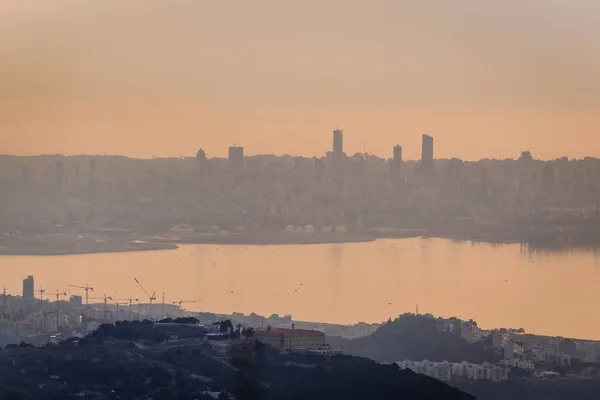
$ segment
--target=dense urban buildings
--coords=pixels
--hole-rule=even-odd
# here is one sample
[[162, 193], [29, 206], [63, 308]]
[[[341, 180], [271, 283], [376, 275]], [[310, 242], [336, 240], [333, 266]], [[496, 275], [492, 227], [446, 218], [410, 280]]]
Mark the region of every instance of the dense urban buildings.
[[[403, 160], [401, 146], [394, 147], [390, 160], [363, 153], [348, 155], [343, 152], [343, 131], [334, 130], [334, 149], [323, 156], [308, 157], [261, 155], [245, 157], [242, 146], [231, 146], [228, 159], [208, 158], [203, 150], [190, 149], [191, 157], [138, 160], [113, 156], [54, 156], [22, 157], [0, 156], [0, 232], [4, 235], [0, 253], [26, 248], [33, 253], [53, 250], [68, 239], [65, 233], [83, 229], [98, 235], [98, 240], [118, 239], [134, 232], [138, 235], [170, 234], [172, 227], [187, 226], [188, 235], [199, 235], [249, 232], [253, 241], [261, 241], [261, 234], [288, 231], [292, 225], [295, 233], [309, 234], [303, 227], [310, 226], [313, 233], [399, 237], [422, 235], [496, 241], [525, 242], [533, 246], [595, 245], [600, 229], [600, 160], [593, 158], [577, 159], [537, 160], [527, 150], [519, 159], [466, 161], [458, 159], [433, 159], [433, 137], [423, 136], [423, 157], [420, 161]], [[297, 239], [310, 242], [323, 239]]]

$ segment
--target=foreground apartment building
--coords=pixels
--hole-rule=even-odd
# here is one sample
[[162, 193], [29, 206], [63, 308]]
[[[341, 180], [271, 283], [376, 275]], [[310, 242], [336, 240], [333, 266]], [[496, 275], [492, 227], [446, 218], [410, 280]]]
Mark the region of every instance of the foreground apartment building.
[[460, 363], [453, 363], [445, 361], [441, 362], [431, 362], [426, 360], [422, 361], [414, 361], [407, 360], [396, 363], [402, 369], [409, 369], [417, 373], [423, 374], [443, 381], [449, 381], [465, 379], [472, 380], [479, 380], [484, 379], [498, 382], [508, 379], [508, 368], [487, 363], [479, 364], [472, 364], [464, 361]]

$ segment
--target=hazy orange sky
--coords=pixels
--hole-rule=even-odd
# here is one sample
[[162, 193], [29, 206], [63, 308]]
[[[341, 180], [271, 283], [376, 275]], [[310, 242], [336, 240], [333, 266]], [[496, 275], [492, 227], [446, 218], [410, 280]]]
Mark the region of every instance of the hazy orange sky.
[[62, 153], [122, 154], [137, 157], [192, 155], [201, 147], [211, 156], [222, 156], [233, 142], [245, 146], [247, 154], [268, 153], [320, 156], [331, 147], [331, 130], [338, 126], [345, 131], [345, 149], [350, 153], [364, 150], [389, 158], [394, 144], [402, 144], [408, 160], [420, 156], [420, 135], [428, 132], [436, 137], [436, 157], [514, 157], [527, 148], [538, 158], [600, 156], [600, 3], [596, 0], [451, 0], [313, 0], [293, 1], [271, 0], [1, 0], [0, 5], [0, 152], [21, 154]]

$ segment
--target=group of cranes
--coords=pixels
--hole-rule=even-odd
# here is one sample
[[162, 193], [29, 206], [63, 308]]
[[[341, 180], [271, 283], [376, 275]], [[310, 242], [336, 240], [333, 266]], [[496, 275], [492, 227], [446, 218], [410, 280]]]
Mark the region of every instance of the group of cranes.
[[[115, 302], [117, 310], [117, 314], [118, 312], [118, 306], [121, 305], [129, 305], [129, 318], [131, 321], [132, 317], [132, 302], [135, 301], [139, 302], [139, 299], [134, 299], [131, 297], [127, 298], [121, 299], [110, 298]], [[125, 301], [129, 303], [119, 303], [119, 301]]]
[[[93, 297], [89, 299], [96, 300], [103, 300], [104, 304], [104, 318], [107, 318], [107, 312], [108, 314], [107, 307], [107, 301], [113, 298], [110, 297], [105, 294], [101, 297]], [[87, 299], [86, 300], [87, 302]]]
[[68, 287], [77, 288], [85, 290], [85, 303], [86, 309], [87, 311], [88, 305], [88, 292], [94, 290], [93, 287], [90, 287], [86, 284], [85, 286], [69, 285], [65, 285]]
[[[157, 299], [156, 298], [156, 292], [153, 292], [151, 296], [148, 291], [145, 289], [137, 278], [134, 278], [135, 281], [142, 290], [149, 300], [149, 314], [152, 315], [152, 302]], [[181, 310], [181, 305], [185, 303], [195, 303], [200, 301], [198, 300], [182, 300], [178, 301], [171, 304], [178, 305]], [[163, 310], [162, 311], [164, 315], [164, 304], [165, 306], [164, 297], [164, 292], [163, 295], [162, 302], [163, 306]]]
[[153, 292], [152, 296], [151, 294], [150, 296], [144, 287], [143, 287], [137, 278], [134, 278], [135, 281], [142, 290], [146, 295], [149, 299], [149, 314], [152, 315], [152, 304], [153, 300], [156, 300], [156, 295], [155, 297], [156, 292]]
[[[118, 314], [119, 306], [123, 306], [128, 305], [129, 309], [129, 319], [132, 319], [133, 314], [132, 305], [135, 300], [140, 306], [140, 315], [141, 313], [141, 306], [140, 299], [131, 297], [127, 298], [118, 298], [106, 295], [105, 293], [102, 297], [90, 297], [89, 292], [95, 289], [87, 284], [83, 285], [73, 285], [69, 284], [64, 286], [71, 288], [79, 289], [85, 291], [85, 312], [82, 322], [87, 322], [87, 313], [89, 310], [89, 300], [103, 300], [104, 304], [104, 318], [108, 318], [108, 302], [111, 301], [116, 305], [116, 311]], [[40, 302], [44, 304], [44, 294], [56, 296], [56, 312], [57, 326], [60, 327], [60, 304], [61, 296], [67, 296], [67, 292], [62, 292], [58, 290], [52, 291], [50, 292], [42, 288], [34, 291], [40, 294]], [[149, 303], [148, 314], [152, 317], [152, 308], [153, 302], [157, 299], [156, 292], [149, 293], [137, 278], [133, 278], [148, 299]], [[181, 308], [182, 304], [193, 303], [199, 302], [199, 300], [181, 300], [171, 303]], [[165, 313], [164, 292], [162, 301], [163, 307], [162, 313]]]
[[195, 303], [200, 301], [198, 300], [181, 300], [177, 302], [173, 302], [174, 305], [178, 305], [180, 309], [182, 309], [183, 310], [181, 306], [185, 303]]

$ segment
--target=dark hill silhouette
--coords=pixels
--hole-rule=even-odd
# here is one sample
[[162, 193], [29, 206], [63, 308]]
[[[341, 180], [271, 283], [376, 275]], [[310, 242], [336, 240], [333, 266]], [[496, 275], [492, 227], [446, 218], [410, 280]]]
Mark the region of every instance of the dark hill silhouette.
[[351, 340], [335, 337], [328, 338], [328, 342], [335, 348], [341, 350], [347, 354], [370, 358], [376, 361], [385, 362], [394, 362], [408, 359], [415, 360], [443, 361], [458, 362], [466, 361], [474, 363], [481, 363], [485, 361], [492, 362], [496, 360], [495, 356], [486, 350], [483, 343], [469, 343], [456, 334], [440, 331], [437, 326], [437, 320], [413, 314], [405, 314], [394, 320], [385, 324], [372, 334], [368, 336]]
[[[219, 398], [228, 398], [228, 393], [240, 400], [352, 399], [473, 400], [474, 397], [434, 379], [408, 371], [399, 370], [397, 366], [380, 364], [368, 359], [349, 356], [324, 357], [299, 354], [280, 355], [274, 350], [251, 339], [232, 341], [239, 345], [226, 354], [216, 352], [210, 344], [202, 341], [200, 337], [183, 340], [166, 340], [159, 328], [148, 322], [122, 322], [103, 325], [95, 332], [81, 339], [70, 339], [57, 344], [40, 347], [16, 346], [0, 352], [0, 399], [9, 398], [20, 399], [109, 398], [132, 399], [144, 398], [167, 399], [210, 399], [208, 392], [220, 393]], [[176, 325], [168, 328], [188, 331], [186, 326]], [[201, 330], [193, 329], [199, 336], [203, 334]]]

